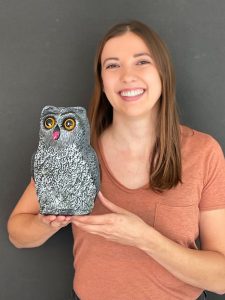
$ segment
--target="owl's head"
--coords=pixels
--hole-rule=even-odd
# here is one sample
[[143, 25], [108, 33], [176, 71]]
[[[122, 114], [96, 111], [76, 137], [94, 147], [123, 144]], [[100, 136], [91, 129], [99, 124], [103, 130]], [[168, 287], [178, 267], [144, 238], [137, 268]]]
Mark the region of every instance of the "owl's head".
[[82, 143], [90, 143], [90, 132], [89, 123], [87, 118], [86, 109], [82, 107], [65, 107], [45, 106], [41, 112], [40, 125], [40, 140], [48, 146], [61, 147], [74, 143], [78, 145], [82, 145]]

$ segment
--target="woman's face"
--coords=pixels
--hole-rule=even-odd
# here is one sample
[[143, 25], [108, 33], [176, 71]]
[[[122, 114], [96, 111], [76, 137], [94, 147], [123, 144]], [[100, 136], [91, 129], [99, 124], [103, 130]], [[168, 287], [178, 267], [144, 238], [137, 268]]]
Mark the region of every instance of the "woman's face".
[[107, 41], [103, 49], [101, 57], [101, 62], [102, 70], [101, 74], [102, 78], [104, 91], [115, 112], [123, 113], [128, 116], [138, 116], [142, 114], [150, 113], [157, 108], [156, 104], [161, 95], [161, 91], [162, 89], [160, 77], [150, 52], [144, 41], [138, 36], [131, 31], [120, 36], [114, 37]]

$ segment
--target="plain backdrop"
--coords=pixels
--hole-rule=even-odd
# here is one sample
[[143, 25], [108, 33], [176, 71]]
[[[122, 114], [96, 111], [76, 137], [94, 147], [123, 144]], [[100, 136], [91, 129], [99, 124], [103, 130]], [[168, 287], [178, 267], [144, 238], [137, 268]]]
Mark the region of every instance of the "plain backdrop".
[[[0, 1], [0, 173], [0, 279], [0, 300], [62, 300], [68, 298], [72, 285], [73, 274], [72, 237], [70, 228], [63, 229], [43, 246], [33, 249], [16, 249], [9, 243], [6, 228], [7, 219], [30, 179], [30, 158], [38, 143], [39, 118], [42, 107], [49, 104], [59, 106], [72, 106], [81, 105], [87, 107], [91, 96], [93, 84], [93, 60], [98, 42], [109, 27], [118, 22], [131, 19], [138, 19], [153, 27], [166, 42], [171, 52], [177, 75], [177, 97], [182, 123], [201, 131], [214, 135], [225, 151], [224, 129], [225, 125], [225, 65], [224, 61], [225, 51], [225, 0], [146, 0], [130, 1], [115, 0], [111, 1], [101, 0], [40, 0]], [[209, 299], [224, 299], [225, 296], [210, 294]]]

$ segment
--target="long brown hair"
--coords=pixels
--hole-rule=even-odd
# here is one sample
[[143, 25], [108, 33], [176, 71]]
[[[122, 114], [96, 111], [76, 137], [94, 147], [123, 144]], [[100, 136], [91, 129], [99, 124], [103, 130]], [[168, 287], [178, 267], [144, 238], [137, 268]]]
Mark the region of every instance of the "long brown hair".
[[95, 144], [98, 138], [105, 129], [112, 123], [113, 117], [113, 109], [111, 105], [103, 92], [102, 86], [101, 69], [101, 56], [104, 46], [108, 40], [114, 37], [123, 35], [127, 32], [132, 32], [141, 38], [146, 44], [149, 49], [157, 68], [162, 84], [162, 93], [159, 100], [158, 123], [158, 129], [156, 135], [156, 141], [153, 150], [150, 166], [149, 185], [152, 190], [156, 192], [161, 192], [173, 188], [180, 182], [182, 183], [181, 176], [182, 171], [181, 168], [180, 131], [179, 126], [179, 119], [175, 97], [175, 76], [173, 67], [167, 47], [157, 34], [151, 28], [136, 20], [117, 24], [108, 31], [100, 43], [97, 51], [94, 63], [94, 71], [95, 81], [93, 93], [89, 108], [89, 118], [91, 130], [91, 143]]

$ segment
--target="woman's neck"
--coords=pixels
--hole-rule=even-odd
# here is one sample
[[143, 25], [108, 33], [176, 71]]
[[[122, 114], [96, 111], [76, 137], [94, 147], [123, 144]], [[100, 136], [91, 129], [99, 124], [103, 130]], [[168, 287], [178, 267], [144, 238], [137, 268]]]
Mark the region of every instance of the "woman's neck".
[[156, 122], [148, 116], [144, 117], [136, 118], [126, 118], [118, 114], [114, 113], [113, 117], [113, 121], [111, 125], [103, 134], [103, 137], [105, 134], [105, 138], [110, 139], [113, 144], [118, 150], [126, 152], [135, 155], [133, 156], [149, 155], [151, 152], [155, 143], [156, 131]]

